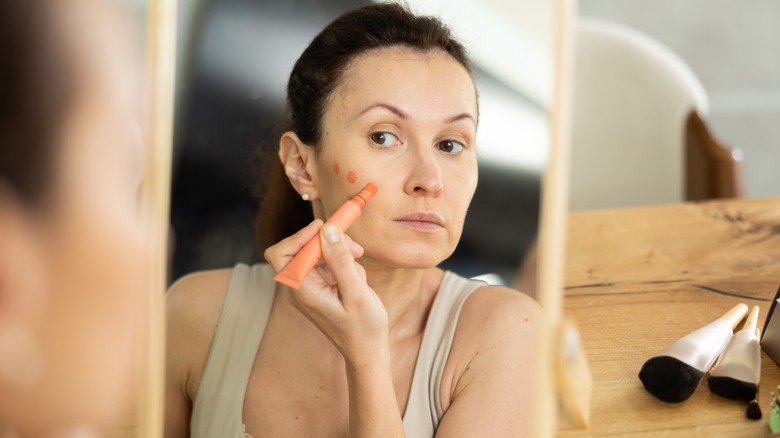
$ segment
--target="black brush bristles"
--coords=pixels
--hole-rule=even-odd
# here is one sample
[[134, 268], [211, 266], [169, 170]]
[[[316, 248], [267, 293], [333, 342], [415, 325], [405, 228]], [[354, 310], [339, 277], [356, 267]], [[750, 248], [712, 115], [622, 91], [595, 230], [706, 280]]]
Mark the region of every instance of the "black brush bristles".
[[687, 400], [695, 391], [704, 375], [703, 371], [698, 370], [672, 357], [666, 356], [656, 356], [645, 362], [639, 374], [639, 378], [647, 391], [660, 400], [670, 403], [678, 403]]
[[755, 384], [735, 379], [730, 377], [717, 376], [709, 376], [708, 381], [709, 387], [712, 392], [722, 397], [733, 400], [738, 400], [751, 401], [756, 397], [757, 391], [757, 385]]
[[762, 412], [758, 401], [754, 399], [749, 404], [746, 413], [747, 418], [754, 420], [758, 420], [762, 418]]

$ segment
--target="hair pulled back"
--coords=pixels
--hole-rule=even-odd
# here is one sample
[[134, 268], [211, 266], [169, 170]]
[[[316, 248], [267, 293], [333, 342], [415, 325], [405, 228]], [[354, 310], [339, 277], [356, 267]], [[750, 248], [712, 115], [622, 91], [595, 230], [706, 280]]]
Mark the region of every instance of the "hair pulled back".
[[[287, 104], [284, 126], [285, 130], [294, 132], [305, 144], [317, 148], [323, 135], [322, 120], [330, 97], [341, 82], [346, 71], [357, 56], [370, 50], [396, 46], [403, 46], [425, 52], [441, 49], [470, 71], [470, 64], [464, 46], [452, 36], [449, 29], [436, 17], [415, 15], [402, 5], [390, 3], [365, 6], [340, 16], [315, 37], [296, 62], [289, 78], [287, 89]], [[255, 225], [257, 249], [261, 255], [267, 247], [296, 232], [314, 219], [312, 209], [293, 188], [279, 159], [271, 159], [272, 163], [264, 163], [267, 170], [260, 175], [260, 183], [254, 188], [262, 201]]]

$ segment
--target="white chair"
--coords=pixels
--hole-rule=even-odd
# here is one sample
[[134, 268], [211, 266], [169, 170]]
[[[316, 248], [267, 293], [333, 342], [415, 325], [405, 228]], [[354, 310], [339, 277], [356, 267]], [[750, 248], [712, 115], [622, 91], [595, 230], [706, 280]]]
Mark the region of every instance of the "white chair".
[[[573, 96], [570, 207], [576, 210], [678, 202], [687, 199], [686, 190], [691, 181], [685, 181], [690, 169], [686, 167], [686, 139], [689, 117], [695, 112], [704, 117], [708, 111], [709, 103], [703, 87], [687, 65], [669, 49], [644, 34], [625, 26], [596, 19], [580, 18], [577, 24], [576, 37]], [[737, 159], [728, 149], [727, 156]], [[693, 164], [697, 169], [706, 167]], [[709, 178], [709, 174], [697, 177]]]

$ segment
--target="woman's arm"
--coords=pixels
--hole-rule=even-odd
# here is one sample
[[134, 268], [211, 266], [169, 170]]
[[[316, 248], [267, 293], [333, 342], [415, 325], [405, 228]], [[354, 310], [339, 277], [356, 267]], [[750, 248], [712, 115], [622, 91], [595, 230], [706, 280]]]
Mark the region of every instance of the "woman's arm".
[[534, 409], [534, 384], [538, 381], [537, 360], [540, 349], [540, 331], [542, 327], [542, 312], [537, 303], [524, 294], [510, 289], [494, 287], [483, 287], [467, 300], [461, 313], [451, 355], [448, 374], [454, 377], [442, 383], [442, 406], [445, 412], [436, 434], [440, 438], [487, 436], [492, 437], [513, 437], [530, 436], [533, 431], [533, 422], [538, 416]]
[[320, 265], [305, 278], [298, 290], [291, 290], [291, 301], [334, 345], [344, 357], [348, 384], [350, 413], [349, 430], [350, 437], [404, 437], [402, 421], [393, 386], [390, 355], [387, 313], [380, 299], [367, 283], [365, 271], [354, 259], [362, 255], [363, 250], [336, 227], [331, 225], [323, 227], [322, 221], [317, 220], [291, 237], [268, 249], [264, 256], [277, 272], [313, 237], [320, 233], [324, 265]]
[[366, 360], [361, 363], [347, 363], [346, 367], [347, 379], [349, 387], [349, 437], [403, 437], [404, 433], [401, 418], [393, 385], [389, 350], [385, 352], [380, 352], [372, 358]]

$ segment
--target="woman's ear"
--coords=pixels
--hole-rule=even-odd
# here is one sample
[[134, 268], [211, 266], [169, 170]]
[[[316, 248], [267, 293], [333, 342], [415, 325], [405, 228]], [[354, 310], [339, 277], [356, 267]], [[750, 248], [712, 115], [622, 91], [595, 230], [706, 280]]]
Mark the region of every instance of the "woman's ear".
[[279, 157], [285, 169], [285, 172], [297, 192], [307, 200], [314, 200], [319, 198], [319, 193], [317, 187], [317, 171], [313, 159], [315, 153], [314, 148], [303, 143], [300, 139], [294, 132], [288, 131], [281, 136], [280, 143]]

